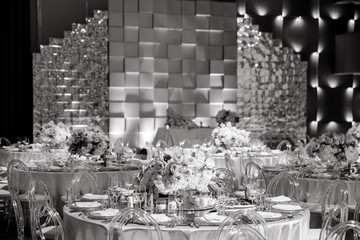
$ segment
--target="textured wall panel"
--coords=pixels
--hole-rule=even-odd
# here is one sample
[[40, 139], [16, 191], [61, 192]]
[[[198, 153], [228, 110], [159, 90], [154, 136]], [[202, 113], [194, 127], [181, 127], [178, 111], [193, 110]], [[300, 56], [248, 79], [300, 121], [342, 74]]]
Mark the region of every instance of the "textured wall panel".
[[[98, 116], [102, 119], [101, 124], [105, 131], [108, 131], [108, 110], [109, 106], [108, 71], [108, 13], [103, 11], [94, 11], [94, 18], [86, 18], [86, 24], [72, 24], [72, 31], [64, 32], [64, 39], [50, 39], [48, 46], [41, 46], [40, 54], [34, 54], [33, 61], [34, 116], [34, 122], [41, 124], [51, 121], [58, 122], [63, 122], [73, 125], [86, 125], [91, 123], [93, 118]], [[115, 81], [115, 85], [120, 85], [119, 81]], [[118, 49], [111, 48], [118, 54]], [[114, 70], [120, 69], [120, 66]]]

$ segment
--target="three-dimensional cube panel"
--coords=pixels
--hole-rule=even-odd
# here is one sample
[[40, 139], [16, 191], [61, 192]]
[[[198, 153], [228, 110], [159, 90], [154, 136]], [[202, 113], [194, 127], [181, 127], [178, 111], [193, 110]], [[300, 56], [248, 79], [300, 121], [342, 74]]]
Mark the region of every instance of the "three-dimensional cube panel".
[[197, 60], [196, 63], [196, 74], [208, 74], [210, 71], [210, 62], [207, 60]]
[[210, 53], [209, 46], [198, 46], [197, 44], [196, 49], [196, 59], [199, 60], [206, 60], [210, 58]]
[[124, 101], [125, 99], [124, 88], [120, 87], [109, 87], [109, 101]]
[[143, 73], [151, 73], [155, 72], [155, 62], [153, 58], [148, 59], [148, 58], [144, 59], [141, 59], [139, 60], [140, 64], [140, 72]]
[[139, 18], [139, 26], [140, 28], [153, 29], [153, 14], [147, 13], [140, 13]]
[[182, 113], [184, 116], [193, 118], [196, 117], [195, 105], [194, 103], [188, 104], [184, 103], [186, 104], [183, 104], [182, 109]]
[[124, 26], [123, 19], [123, 13], [121, 12], [114, 12], [110, 11], [109, 14], [109, 27], [122, 27]]
[[196, 31], [196, 44], [199, 45], [209, 45], [210, 43], [210, 33], [207, 31]]
[[124, 118], [114, 117], [113, 117], [109, 119], [109, 127], [113, 133], [120, 133], [124, 132], [125, 128], [125, 122]]
[[154, 104], [152, 103], [140, 103], [140, 118], [145, 117], [155, 117], [155, 111]]
[[154, 100], [154, 89], [140, 89], [139, 101], [142, 102], [153, 102]]
[[223, 103], [210, 103], [210, 117], [215, 117], [219, 111], [223, 109]]
[[126, 118], [139, 117], [140, 115], [140, 104], [138, 103], [125, 102], [124, 105], [124, 117]]
[[197, 117], [206, 117], [210, 116], [210, 104], [208, 103], [197, 103], [196, 106], [196, 113]]
[[125, 96], [125, 102], [136, 103], [139, 101], [139, 89], [130, 89], [126, 88], [124, 92]]
[[136, 27], [129, 27], [125, 26], [124, 29], [124, 38], [125, 42], [129, 42], [136, 43], [138, 44], [139, 40], [139, 29]]
[[167, 95], [169, 94], [168, 91], [167, 87], [166, 89], [157, 88], [155, 89], [154, 90], [154, 101], [157, 102], [164, 103], [166, 102], [167, 104], [168, 100], [169, 96]]
[[182, 102], [185, 103], [194, 103], [195, 101], [195, 90], [193, 89], [183, 89], [182, 92]]
[[109, 77], [110, 75], [110, 87], [124, 87], [125, 85], [125, 74], [121, 72], [110, 72]]
[[124, 26], [127, 27], [139, 27], [139, 13], [135, 12], [125, 12], [124, 15]]
[[182, 75], [180, 74], [170, 74], [168, 80], [168, 88], [181, 88], [182, 86]]
[[182, 68], [182, 64], [181, 66], [182, 63], [180, 59], [169, 59], [168, 62], [168, 70], [169, 74], [175, 73], [179, 74], [183, 73], [181, 72]]
[[167, 0], [154, 0], [154, 13], [167, 13], [168, 0], [167, 2]]
[[165, 124], [167, 120], [166, 115], [165, 113], [165, 117], [156, 117], [155, 120], [155, 129], [161, 128], [165, 127]]
[[177, 29], [169, 29], [167, 33], [167, 43], [170, 44], [181, 44], [182, 32], [181, 30]]
[[154, 28], [154, 42], [157, 43], [167, 44], [167, 36], [168, 32], [167, 29], [163, 28]]
[[182, 60], [182, 72], [185, 73], [196, 73], [196, 60]]
[[211, 16], [213, 17], [209, 18], [209, 29], [214, 30], [218, 30], [223, 31], [224, 29], [224, 18], [222, 17], [217, 17]]
[[139, 57], [142, 58], [146, 57], [149, 58], [153, 58], [154, 54], [154, 49], [153, 44], [149, 43], [140, 43], [139, 46]]
[[164, 103], [162, 103], [156, 102], [155, 104], [154, 102], [155, 115], [157, 118], [160, 117], [166, 117], [167, 115], [167, 110], [169, 106], [168, 102]]
[[209, 90], [196, 89], [195, 92], [195, 102], [198, 103], [209, 103]]
[[155, 59], [154, 62], [154, 72], [161, 73], [168, 73], [168, 60], [166, 59]]
[[[108, 3], [109, 10], [114, 11], [122, 12], [123, 10], [123, 0], [109, 0]], [[145, 0], [146, 2], [148, 0]], [[142, 0], [139, 1], [144, 1]], [[110, 15], [109, 18], [110, 20]]]
[[140, 88], [153, 88], [155, 86], [154, 83], [154, 78], [153, 74], [149, 73], [141, 73], [140, 76]]
[[182, 5], [182, 15], [195, 15], [196, 13], [195, 9], [196, 9], [195, 1], [191, 1], [183, 0], [185, 1], [181, 1]]
[[223, 16], [226, 17], [235, 17], [237, 16], [238, 8], [236, 3], [232, 2], [222, 2], [223, 10]]
[[196, 15], [207, 15], [209, 16], [211, 12], [210, 9], [210, 2], [206, 1], [196, 1]]
[[139, 56], [139, 47], [138, 43], [124, 43], [124, 57], [138, 58]]
[[223, 92], [223, 99], [224, 103], [236, 103], [237, 101], [237, 90], [235, 89], [224, 89]]
[[109, 105], [109, 113], [111, 117], [120, 117], [124, 116], [124, 103], [120, 102], [110, 102]]
[[215, 74], [211, 74], [210, 77], [210, 87], [213, 88], [221, 88], [221, 90], [224, 86], [224, 77], [223, 75]]
[[187, 89], [195, 89], [196, 87], [196, 75], [188, 74], [184, 75], [182, 75], [182, 88]]
[[181, 31], [182, 35], [181, 42], [184, 44], [188, 43], [191, 44], [195, 44], [196, 42], [196, 30], [183, 30]]
[[224, 101], [223, 94], [223, 90], [221, 89], [211, 89], [210, 92], [210, 98], [209, 102], [212, 103], [223, 103]]
[[210, 61], [210, 71], [211, 75], [212, 73], [219, 74], [223, 74], [224, 72], [224, 61], [218, 61], [212, 60], [214, 61]]
[[124, 55], [124, 43], [120, 42], [110, 42], [109, 45], [110, 58], [111, 56], [118, 57], [123, 57]]
[[169, 94], [168, 99], [169, 103], [181, 103], [182, 101], [182, 89], [175, 88], [177, 89], [169, 89]]
[[171, 29], [177, 29], [181, 30], [182, 26], [182, 16], [180, 15], [168, 15], [167, 20], [167, 27]]
[[126, 87], [130, 87], [137, 88], [139, 85], [140, 84], [139, 73], [125, 73], [125, 85]]
[[181, 46], [179, 45], [169, 44], [168, 47], [168, 58], [171, 59], [181, 59]]
[[181, 56], [180, 54], [181, 59], [188, 59], [192, 60], [190, 59], [195, 59], [196, 53], [196, 46], [192, 44], [190, 45], [186, 44], [182, 44], [184, 45], [181, 45]]
[[153, 46], [154, 50], [154, 58], [162, 58], [166, 59], [168, 55], [168, 48], [167, 50], [168, 46], [165, 44], [156, 44]]
[[169, 76], [166, 74], [158, 74], [154, 75], [154, 87], [157, 88], [168, 88], [168, 80]]
[[210, 76], [208, 75], [197, 75], [196, 78], [196, 87], [199, 88], [210, 88]]
[[139, 7], [138, 4], [139, 4], [138, 0], [123, 0], [124, 2], [124, 12], [138, 12]]
[[139, 72], [140, 68], [139, 67], [139, 59], [137, 58], [125, 58], [125, 72]]
[[153, 16], [154, 20], [154, 28], [167, 28], [168, 26], [168, 16], [170, 15], [166, 14], [155, 13]]
[[209, 44], [212, 45], [223, 45], [223, 32], [221, 31], [213, 31], [209, 33]]
[[169, 103], [169, 108], [173, 109], [175, 112], [180, 113], [182, 112], [183, 104], [181, 103]]
[[110, 27], [109, 30], [109, 42], [123, 42], [124, 40], [124, 29], [120, 27]]
[[139, 131], [142, 132], [153, 132], [154, 130], [155, 122], [154, 118], [141, 118], [140, 121]]
[[226, 46], [236, 46], [237, 44], [237, 37], [236, 32], [225, 31], [224, 33], [223, 31], [223, 45]]

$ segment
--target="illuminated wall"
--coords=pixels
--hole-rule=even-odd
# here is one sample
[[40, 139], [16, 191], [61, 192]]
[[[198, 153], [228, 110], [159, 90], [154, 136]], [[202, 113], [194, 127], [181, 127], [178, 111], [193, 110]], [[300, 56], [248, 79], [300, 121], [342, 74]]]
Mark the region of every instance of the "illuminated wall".
[[188, 117], [194, 118], [205, 125], [215, 126], [215, 116], [220, 109], [230, 109], [236, 111], [237, 80], [236, 75], [236, 22], [237, 8], [235, 3], [202, 1], [157, 0], [109, 0], [110, 63], [110, 137], [112, 142], [121, 136], [131, 145], [144, 147], [146, 142], [152, 142], [157, 129], [164, 126], [166, 119], [166, 109], [170, 107]]
[[350, 126], [353, 121], [360, 121], [360, 111], [358, 107], [360, 100], [360, 93], [359, 76], [349, 75], [338, 75], [334, 74], [334, 44], [336, 35], [360, 30], [359, 6], [350, 4], [344, 5], [335, 4], [333, 0], [303, 0], [299, 1], [291, 0], [238, 0], [238, 13], [242, 16], [247, 13], [252, 19], [254, 24], [258, 25], [260, 31], [273, 33], [273, 37], [280, 40], [283, 47], [290, 47], [300, 54], [302, 61], [307, 61], [308, 65], [307, 78], [308, 76], [307, 97], [307, 133], [311, 136], [315, 136], [327, 131], [345, 132]]
[[42, 124], [51, 121], [58, 122], [62, 122], [76, 126], [81, 126], [91, 124], [94, 118], [98, 116], [99, 123], [105, 131], [108, 131], [108, 21], [107, 23], [108, 15], [106, 11], [94, 11], [94, 17], [86, 19], [86, 24], [72, 24], [72, 31], [65, 31], [64, 38], [51, 38], [48, 45], [40, 45], [40, 53], [33, 54], [33, 78], [34, 122]]

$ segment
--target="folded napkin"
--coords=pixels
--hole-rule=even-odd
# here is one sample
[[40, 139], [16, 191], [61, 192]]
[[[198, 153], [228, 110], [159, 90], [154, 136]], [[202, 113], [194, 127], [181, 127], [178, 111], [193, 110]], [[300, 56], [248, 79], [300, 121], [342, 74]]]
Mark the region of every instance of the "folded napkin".
[[172, 219], [164, 214], [151, 214], [151, 215], [154, 219], [156, 222], [167, 222], [172, 221], [170, 220]]
[[96, 216], [108, 217], [112, 217], [116, 215], [119, 211], [119, 209], [116, 209], [111, 208], [104, 210], [99, 210], [93, 211], [92, 210], [91, 215]]
[[280, 196], [267, 198], [269, 199], [268, 200], [272, 201], [273, 202], [287, 202], [292, 200], [292, 199], [283, 195]]
[[271, 212], [258, 211], [255, 213], [257, 213], [265, 219], [276, 219], [281, 217], [282, 215], [281, 213]]
[[98, 207], [102, 205], [99, 202], [95, 201], [90, 201], [92, 202], [76, 202], [72, 205], [75, 207], [82, 208], [87, 208]]
[[294, 204], [295, 205], [289, 204], [276, 204], [278, 205], [274, 205], [273, 208], [280, 210], [293, 211], [302, 210], [302, 207], [300, 205]]
[[87, 193], [86, 194], [82, 196], [82, 200], [101, 200], [108, 199], [108, 195], [104, 194], [104, 195], [95, 194]]

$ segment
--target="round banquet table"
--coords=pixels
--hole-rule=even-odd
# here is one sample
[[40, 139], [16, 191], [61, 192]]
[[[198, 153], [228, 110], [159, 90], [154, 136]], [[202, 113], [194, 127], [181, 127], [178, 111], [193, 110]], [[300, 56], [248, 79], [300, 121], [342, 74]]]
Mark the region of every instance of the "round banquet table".
[[[61, 214], [64, 204], [61, 198], [65, 194], [64, 183], [64, 178], [63, 180], [64, 173], [60, 171], [30, 171], [32, 177], [43, 180], [47, 185], [52, 196], [54, 200], [55, 209]], [[99, 183], [100, 190], [106, 190], [108, 187], [109, 179], [113, 176], [117, 176], [119, 180], [124, 183], [127, 180], [133, 180], [138, 171], [102, 171], [94, 172], [98, 185]], [[70, 179], [76, 172], [70, 172], [65, 175]], [[18, 171], [19, 175], [17, 176], [20, 178], [19, 181], [25, 181], [20, 171]]]
[[[317, 201], [325, 195], [327, 188], [336, 180], [323, 178], [322, 179], [310, 178], [302, 178], [298, 179], [299, 185], [302, 189], [302, 190], [311, 194], [311, 196], [308, 200], [309, 202], [313, 202]], [[348, 192], [348, 202], [349, 206], [356, 205], [356, 200], [360, 195], [360, 182], [357, 183], [353, 180], [343, 180], [347, 186]], [[287, 190], [289, 186], [287, 181], [280, 181], [277, 187], [277, 194], [286, 194]], [[275, 174], [264, 173], [268, 183], [275, 175]], [[331, 197], [330, 201], [333, 202], [338, 201], [335, 198], [339, 196], [334, 194], [329, 197]]]
[[[69, 207], [65, 206], [63, 210], [64, 222], [67, 233], [67, 238], [74, 240], [105, 240], [109, 229], [109, 223], [104, 223], [100, 220], [89, 219], [85, 214], [79, 214], [79, 212], [70, 212]], [[309, 239], [309, 224], [310, 214], [308, 210], [305, 210], [293, 218], [270, 222], [268, 222], [269, 232], [269, 240], [305, 240]], [[217, 229], [217, 226], [201, 226], [198, 228], [192, 228], [189, 226], [177, 226], [174, 228], [168, 228], [164, 226], [160, 226], [161, 231], [164, 239], [181, 240], [212, 240]], [[146, 231], [145, 227], [141, 225], [130, 224], [123, 228], [128, 237], [125, 239], [146, 239]]]
[[[285, 164], [288, 162], [286, 158], [278, 151], [273, 149], [272, 153], [262, 152], [258, 154], [251, 157], [251, 158], [247, 155], [242, 155], [234, 157], [232, 157], [230, 163], [232, 166], [234, 170], [236, 178], [237, 179], [239, 184], [241, 184], [241, 179], [245, 174], [245, 168], [247, 164], [251, 161], [255, 162], [255, 163], [261, 167], [264, 166], [273, 166], [281, 164]], [[226, 168], [227, 166], [224, 154], [215, 154], [214, 159], [216, 168]]]

